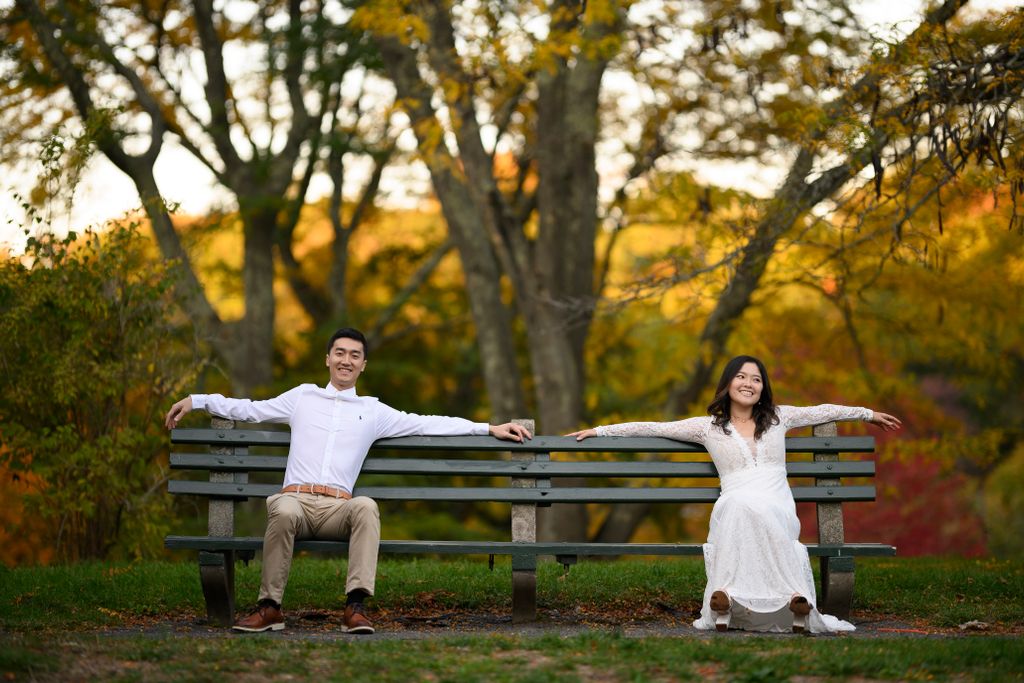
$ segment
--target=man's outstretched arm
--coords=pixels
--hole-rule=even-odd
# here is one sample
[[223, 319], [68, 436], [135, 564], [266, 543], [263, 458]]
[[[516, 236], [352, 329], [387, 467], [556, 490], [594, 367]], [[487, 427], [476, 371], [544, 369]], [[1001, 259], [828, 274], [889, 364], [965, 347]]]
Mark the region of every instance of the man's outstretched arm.
[[191, 394], [175, 403], [170, 409], [165, 418], [165, 426], [169, 429], [175, 428], [182, 417], [193, 410], [193, 403]]
[[218, 394], [192, 394], [174, 404], [166, 416], [165, 424], [169, 430], [177, 426], [183, 416], [192, 410], [204, 410], [210, 414], [227, 419], [248, 422], [265, 422], [288, 423], [295, 410], [299, 397], [303, 390], [302, 385], [271, 399], [257, 400], [229, 398]]

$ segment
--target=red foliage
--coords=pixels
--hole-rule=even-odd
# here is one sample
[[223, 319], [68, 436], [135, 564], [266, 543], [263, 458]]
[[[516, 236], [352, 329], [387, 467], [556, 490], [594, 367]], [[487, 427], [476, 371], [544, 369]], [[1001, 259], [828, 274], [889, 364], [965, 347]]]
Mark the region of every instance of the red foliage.
[[[943, 472], [941, 464], [933, 459], [919, 455], [911, 459], [879, 459], [874, 483], [877, 490], [877, 500], [872, 503], [853, 503], [844, 505], [845, 537], [848, 542], [879, 542], [895, 545], [899, 556], [936, 555], [984, 556], [987, 550], [983, 524], [970, 498], [971, 484], [964, 475]], [[816, 541], [816, 518], [813, 504], [800, 504], [798, 508], [804, 542]]]

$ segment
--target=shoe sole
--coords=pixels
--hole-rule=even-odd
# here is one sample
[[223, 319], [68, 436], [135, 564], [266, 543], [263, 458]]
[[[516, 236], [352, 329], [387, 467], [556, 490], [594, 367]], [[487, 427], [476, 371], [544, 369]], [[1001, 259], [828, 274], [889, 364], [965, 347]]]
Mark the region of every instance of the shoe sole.
[[728, 596], [724, 591], [715, 591], [711, 597], [709, 606], [716, 614], [715, 627], [718, 632], [727, 632], [729, 628], [731, 617], [731, 601]]
[[255, 628], [239, 626], [233, 626], [231, 630], [242, 632], [255, 633], [268, 631], [282, 631], [285, 627], [285, 623], [276, 623], [260, 628]]
[[342, 627], [342, 631], [345, 633], [354, 634], [358, 635], [362, 634], [366, 635], [375, 633], [375, 628], [368, 626], [359, 626], [351, 628], [346, 627]]
[[801, 634], [807, 632], [808, 619], [808, 615], [813, 608], [806, 599], [801, 599], [798, 603], [797, 598], [793, 598], [790, 603], [789, 609], [793, 614], [793, 621], [792, 630], [794, 633]]

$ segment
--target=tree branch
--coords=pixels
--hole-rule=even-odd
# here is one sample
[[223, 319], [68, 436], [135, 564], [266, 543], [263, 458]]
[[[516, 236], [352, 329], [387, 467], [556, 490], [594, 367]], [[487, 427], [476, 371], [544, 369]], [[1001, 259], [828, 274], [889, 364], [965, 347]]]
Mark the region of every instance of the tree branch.
[[394, 295], [385, 309], [377, 318], [367, 335], [371, 347], [375, 347], [381, 338], [384, 329], [408, 301], [416, 291], [418, 291], [431, 275], [443, 259], [455, 246], [451, 239], [447, 239], [433, 250], [428, 257], [410, 277], [400, 291]]

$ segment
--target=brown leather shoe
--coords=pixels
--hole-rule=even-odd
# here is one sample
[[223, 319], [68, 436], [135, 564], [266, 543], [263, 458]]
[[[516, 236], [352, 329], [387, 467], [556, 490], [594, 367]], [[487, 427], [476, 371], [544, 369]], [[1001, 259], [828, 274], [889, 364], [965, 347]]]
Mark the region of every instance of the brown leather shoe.
[[234, 630], [246, 632], [263, 632], [268, 630], [275, 631], [283, 630], [285, 626], [283, 614], [280, 609], [272, 605], [258, 605], [249, 615], [239, 618], [233, 626]]
[[344, 632], [355, 634], [373, 634], [375, 631], [370, 621], [365, 615], [364, 607], [362, 603], [354, 603], [347, 606], [344, 612], [343, 619], [344, 626], [343, 628]]

